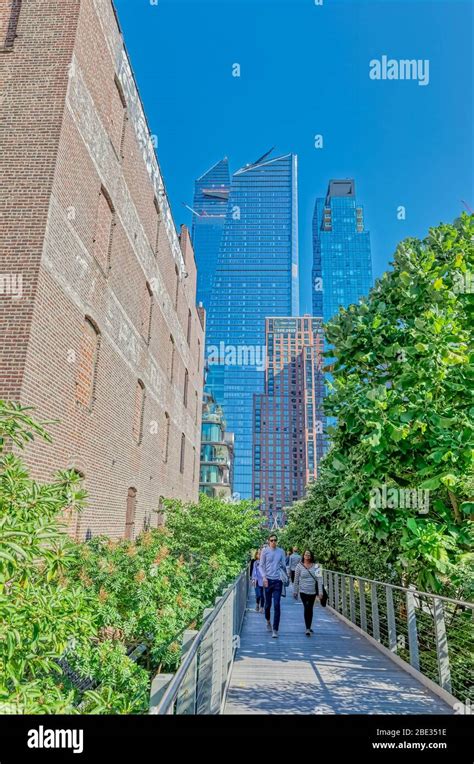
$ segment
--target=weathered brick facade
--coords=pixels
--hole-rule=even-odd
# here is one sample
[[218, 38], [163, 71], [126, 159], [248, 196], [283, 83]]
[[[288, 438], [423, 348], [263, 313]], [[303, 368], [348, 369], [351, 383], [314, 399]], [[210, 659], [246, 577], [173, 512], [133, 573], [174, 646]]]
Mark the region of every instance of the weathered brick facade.
[[202, 386], [203, 325], [195, 305], [196, 268], [188, 231], [184, 226], [177, 237], [155, 154], [111, 0], [0, 0], [0, 140], [2, 147], [0, 162], [0, 397], [36, 407], [36, 418], [60, 421], [47, 426], [54, 439], [52, 445], [37, 440], [23, 453], [34, 477], [46, 480], [59, 469], [69, 467], [82, 473], [89, 496], [88, 507], [70, 526], [77, 539], [100, 532], [121, 538], [156, 522], [160, 496], [195, 500], [198, 492]]

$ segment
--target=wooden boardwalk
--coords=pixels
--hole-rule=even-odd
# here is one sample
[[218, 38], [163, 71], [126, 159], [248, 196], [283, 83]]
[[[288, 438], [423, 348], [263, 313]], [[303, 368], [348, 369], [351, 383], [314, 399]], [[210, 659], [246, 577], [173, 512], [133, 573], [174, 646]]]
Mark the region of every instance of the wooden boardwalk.
[[283, 600], [279, 638], [275, 639], [266, 631], [264, 614], [254, 612], [255, 602], [252, 590], [242, 630], [240, 647], [237, 652], [231, 676], [224, 714], [451, 714], [451, 708], [408, 673], [398, 666], [354, 630], [342, 622], [330, 611], [316, 604], [313, 625], [315, 633], [309, 637], [305, 635], [302, 604], [293, 599], [291, 586]]

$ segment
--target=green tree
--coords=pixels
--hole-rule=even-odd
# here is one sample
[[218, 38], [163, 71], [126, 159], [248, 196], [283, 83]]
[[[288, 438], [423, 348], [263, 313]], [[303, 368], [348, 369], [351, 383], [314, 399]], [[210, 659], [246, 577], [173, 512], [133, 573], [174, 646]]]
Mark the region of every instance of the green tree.
[[[340, 559], [347, 540], [361, 541], [393, 566], [402, 580], [435, 590], [449, 582], [460, 588], [463, 583], [457, 571], [470, 563], [472, 544], [470, 516], [473, 512], [473, 406], [472, 321], [474, 296], [469, 288], [473, 267], [474, 216], [464, 214], [453, 224], [431, 229], [425, 240], [407, 239], [398, 246], [392, 268], [378, 280], [367, 299], [340, 312], [326, 327], [327, 339], [334, 348], [327, 354], [335, 359], [332, 365], [332, 390], [326, 401], [326, 412], [338, 420], [332, 434], [333, 447], [324, 460], [322, 472], [324, 492], [317, 488], [309, 492], [305, 505], [312, 509], [314, 526], [324, 527], [328, 513], [334, 512], [329, 525], [339, 529], [333, 559]], [[394, 489], [395, 500], [386, 503], [374, 500], [383, 487]], [[427, 491], [423, 506], [412, 506], [416, 491]], [[300, 508], [290, 513], [290, 527], [294, 527]]]

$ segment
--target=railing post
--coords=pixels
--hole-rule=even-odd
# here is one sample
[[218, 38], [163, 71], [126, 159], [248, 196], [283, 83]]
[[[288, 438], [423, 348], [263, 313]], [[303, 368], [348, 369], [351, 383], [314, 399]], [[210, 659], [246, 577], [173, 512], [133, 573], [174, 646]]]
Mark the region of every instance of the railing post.
[[360, 624], [363, 631], [367, 632], [367, 620], [366, 611], [365, 588], [365, 582], [360, 578], [358, 578], [359, 588], [360, 610]]
[[351, 575], [349, 578], [349, 589], [350, 611], [350, 618], [353, 623], [356, 623], [355, 606], [354, 578]]
[[[205, 636], [200, 647], [198, 670], [198, 676], [196, 710], [197, 714], [211, 714], [212, 690], [213, 666], [213, 655], [214, 625], [213, 623]], [[206, 608], [203, 614], [203, 622], [207, 619], [212, 612], [214, 608]]]
[[342, 612], [345, 617], [347, 617], [347, 613], [346, 592], [346, 577], [343, 573], [341, 576], [341, 592], [342, 608]]
[[[219, 712], [221, 704], [222, 694], [222, 665], [223, 635], [222, 630], [223, 626], [222, 621], [223, 611], [222, 607], [214, 621], [212, 628], [213, 635], [212, 648], [212, 683], [211, 704], [210, 713], [215, 714]], [[215, 601], [215, 607], [217, 607], [223, 598], [218, 596]]]
[[411, 666], [418, 670], [420, 669], [418, 641], [415, 609], [414, 596], [413, 591], [406, 591], [407, 618], [410, 661]]
[[434, 607], [434, 623], [438, 664], [439, 682], [441, 687], [451, 694], [451, 681], [449, 655], [445, 621], [444, 616], [444, 609], [442, 601], [435, 597], [433, 601]]
[[335, 609], [339, 612], [340, 608], [339, 597], [339, 577], [338, 573], [334, 573], [335, 584], [334, 589], [335, 587]]
[[393, 652], [397, 652], [397, 645], [396, 624], [392, 589], [389, 585], [385, 586], [387, 613], [388, 635], [389, 649]]
[[373, 581], [371, 584], [371, 603], [372, 621], [372, 625], [373, 637], [380, 643], [380, 630], [379, 617], [378, 598], [376, 585]]
[[[167, 687], [173, 677], [173, 674], [157, 674], [152, 681], [150, 693], [149, 713], [152, 714], [156, 713], [155, 708], [159, 705], [161, 698], [162, 698]], [[168, 713], [173, 714], [173, 704], [172, 704]]]
[[[176, 715], [194, 715], [196, 711], [197, 667], [197, 655], [187, 672], [177, 696], [176, 709]], [[182, 656], [184, 656], [191, 646], [194, 639], [198, 632], [197, 630], [186, 630], [183, 635]]]
[[328, 572], [328, 589], [329, 603], [333, 608], [334, 606], [334, 601], [333, 580], [333, 574], [332, 572]]

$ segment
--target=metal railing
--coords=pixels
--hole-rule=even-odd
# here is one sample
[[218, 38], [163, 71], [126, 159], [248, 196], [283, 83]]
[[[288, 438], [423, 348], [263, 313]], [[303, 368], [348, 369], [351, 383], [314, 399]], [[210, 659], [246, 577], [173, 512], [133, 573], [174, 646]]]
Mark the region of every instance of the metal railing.
[[188, 715], [207, 714], [219, 714], [222, 709], [235, 653], [239, 643], [239, 636], [246, 608], [249, 585], [248, 569], [245, 569], [233, 583], [216, 599], [215, 606], [204, 611], [204, 623], [199, 631], [190, 630], [184, 631], [181, 663], [175, 675], [159, 674], [153, 679], [150, 697], [150, 714], [184, 714]]
[[452, 696], [469, 705], [474, 701], [474, 649], [474, 604], [383, 582], [350, 575], [330, 570], [323, 570], [324, 584], [328, 593], [328, 605], [390, 651]]

